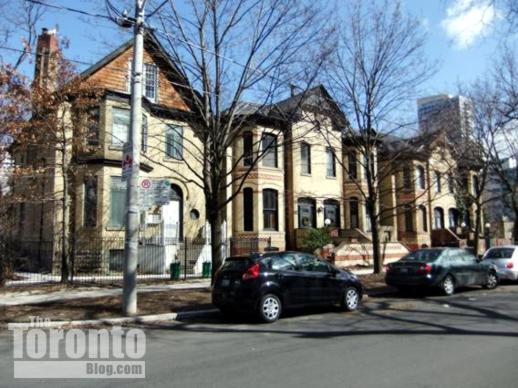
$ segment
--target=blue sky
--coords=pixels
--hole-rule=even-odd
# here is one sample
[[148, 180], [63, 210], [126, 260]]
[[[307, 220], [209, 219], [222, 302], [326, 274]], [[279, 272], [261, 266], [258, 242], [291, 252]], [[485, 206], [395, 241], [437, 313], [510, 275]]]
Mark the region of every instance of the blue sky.
[[[458, 83], [469, 83], [490, 69], [500, 41], [496, 27], [501, 24], [501, 10], [493, 8], [488, 0], [403, 0], [406, 9], [421, 20], [429, 35], [429, 40], [426, 51], [429, 59], [438, 61], [439, 67], [436, 75], [424, 85], [422, 93], [427, 95], [441, 93], [456, 94]], [[70, 46], [65, 51], [67, 58], [88, 62], [94, 62], [115, 47], [130, 37], [129, 32], [123, 32], [106, 20], [95, 18], [87, 19], [71, 12], [49, 9], [39, 29], [44, 26], [51, 28], [57, 26], [60, 36], [66, 36], [70, 41]], [[49, 0], [49, 3], [56, 4], [93, 11], [97, 13], [105, 13], [105, 9], [93, 7], [101, 0]], [[32, 75], [32, 64], [28, 63], [24, 69], [27, 74]], [[114, 4], [120, 6], [127, 1], [113, 0]], [[516, 36], [508, 37], [510, 41], [518, 41]], [[347, 0], [339, 0], [339, 4], [347, 5]], [[13, 40], [10, 46], [15, 46], [20, 43]]]

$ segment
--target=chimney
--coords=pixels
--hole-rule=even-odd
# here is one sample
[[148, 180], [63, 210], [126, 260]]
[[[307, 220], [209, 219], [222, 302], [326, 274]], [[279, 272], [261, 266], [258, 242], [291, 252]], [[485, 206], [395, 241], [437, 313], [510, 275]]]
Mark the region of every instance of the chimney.
[[54, 90], [56, 87], [57, 77], [58, 57], [60, 53], [59, 45], [55, 29], [50, 30], [44, 27], [41, 34], [38, 37], [36, 49], [35, 72], [33, 84], [33, 87], [37, 87], [44, 88], [50, 91]]

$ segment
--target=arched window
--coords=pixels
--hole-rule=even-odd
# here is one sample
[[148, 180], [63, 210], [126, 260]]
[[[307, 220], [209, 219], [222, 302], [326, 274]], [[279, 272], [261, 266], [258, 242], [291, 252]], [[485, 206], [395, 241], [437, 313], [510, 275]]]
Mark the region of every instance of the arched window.
[[312, 228], [316, 227], [316, 204], [314, 199], [310, 198], [299, 198], [298, 201], [298, 220], [299, 228]]
[[243, 191], [243, 231], [254, 231], [253, 206], [253, 188], [244, 188]]
[[440, 229], [444, 229], [444, 213], [442, 208], [438, 207], [437, 206], [434, 210], [434, 228], [435, 230]]
[[340, 205], [338, 201], [330, 199], [326, 199], [328, 200], [324, 200], [324, 217], [325, 221], [326, 219], [330, 220], [331, 223], [328, 225], [332, 227], [336, 227], [340, 228]]
[[413, 219], [412, 208], [410, 205], [405, 205], [404, 208], [405, 229], [406, 232], [410, 232], [414, 231], [413, 223]]
[[458, 213], [457, 209], [451, 208], [448, 211], [448, 218], [449, 228], [456, 228], [458, 225]]
[[417, 188], [423, 190], [425, 189], [425, 172], [423, 167], [421, 166], [417, 166], [416, 169], [416, 180]]
[[420, 205], [419, 208], [420, 218], [422, 231], [426, 232], [428, 231], [427, 212], [426, 207], [422, 205]]
[[354, 197], [349, 199], [349, 211], [350, 229], [360, 228], [359, 227], [359, 212], [358, 199]]
[[263, 189], [263, 210], [264, 230], [278, 230], [278, 192], [273, 189]]

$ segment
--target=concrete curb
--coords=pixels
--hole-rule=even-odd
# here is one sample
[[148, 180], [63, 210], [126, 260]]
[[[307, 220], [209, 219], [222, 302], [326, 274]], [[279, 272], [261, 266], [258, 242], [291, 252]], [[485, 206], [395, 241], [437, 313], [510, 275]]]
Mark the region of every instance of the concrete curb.
[[[123, 317], [107, 318], [88, 320], [51, 321], [44, 324], [43, 328], [52, 328], [75, 327], [95, 325], [113, 325], [111, 326], [133, 323], [145, 323], [161, 321], [163, 322], [174, 321], [180, 321], [183, 319], [190, 319], [198, 317], [202, 317], [209, 314], [213, 314], [219, 311], [219, 310], [215, 308], [213, 309], [197, 310], [173, 313], [154, 314], [148, 315], [142, 315], [131, 317]], [[19, 329], [27, 329], [32, 327], [29, 323], [21, 322], [19, 323], [14, 323], [4, 324], [0, 327], [10, 330]]]

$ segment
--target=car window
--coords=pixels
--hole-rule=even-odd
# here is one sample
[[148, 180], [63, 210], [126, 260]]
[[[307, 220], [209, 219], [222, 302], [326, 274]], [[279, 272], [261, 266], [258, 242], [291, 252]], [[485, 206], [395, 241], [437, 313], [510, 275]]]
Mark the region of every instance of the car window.
[[486, 259], [503, 259], [512, 258], [514, 250], [514, 248], [492, 248], [486, 253], [485, 258]]
[[313, 268], [313, 272], [321, 272], [326, 273], [330, 272], [330, 266], [326, 263], [320, 260], [316, 260], [315, 262], [315, 266]]
[[408, 261], [427, 262], [432, 262], [436, 260], [441, 255], [442, 251], [443, 250], [435, 249], [421, 249], [416, 251], [415, 251], [405, 256], [400, 260], [404, 261]]
[[463, 262], [468, 263], [473, 263], [477, 261], [476, 257], [470, 253], [464, 251], [462, 254], [462, 258]]
[[296, 263], [295, 258], [291, 256], [286, 255], [282, 257], [280, 256], [275, 256], [270, 259], [270, 268], [277, 271], [280, 270], [295, 270], [296, 268]]

